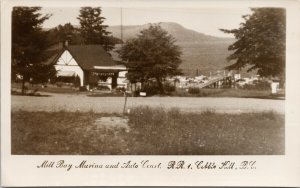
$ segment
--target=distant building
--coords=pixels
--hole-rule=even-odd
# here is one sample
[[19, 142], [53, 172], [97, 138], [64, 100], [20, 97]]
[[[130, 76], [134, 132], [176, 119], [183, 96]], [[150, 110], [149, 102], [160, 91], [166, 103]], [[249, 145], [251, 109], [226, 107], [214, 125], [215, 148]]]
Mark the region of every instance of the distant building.
[[127, 88], [126, 81], [126, 76], [127, 70], [125, 66], [117, 63], [117, 61], [114, 61], [110, 54], [105, 51], [101, 45], [65, 45], [59, 52], [52, 60], [52, 61], [57, 72], [57, 78], [64, 78], [64, 80], [70, 80], [79, 77], [80, 81], [80, 86], [86, 86], [88, 89], [92, 87], [96, 87], [99, 83], [103, 83], [108, 86], [109, 90], [118, 87], [118, 86]]
[[241, 79], [241, 74], [240, 73], [236, 73], [235, 75], [234, 73], [234, 80], [236, 81], [240, 79]]

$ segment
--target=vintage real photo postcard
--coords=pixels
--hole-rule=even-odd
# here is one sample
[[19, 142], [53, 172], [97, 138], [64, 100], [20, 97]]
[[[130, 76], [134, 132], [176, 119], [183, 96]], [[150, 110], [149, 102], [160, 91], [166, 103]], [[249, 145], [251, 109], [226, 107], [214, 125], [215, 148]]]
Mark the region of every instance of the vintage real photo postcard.
[[300, 186], [300, 116], [299, 103], [300, 89], [299, 85], [300, 55], [300, 5], [298, 1], [131, 1], [92, 1], [2, 0], [1, 8], [1, 185], [6, 186], [74, 186], [119, 185], [236, 186]]

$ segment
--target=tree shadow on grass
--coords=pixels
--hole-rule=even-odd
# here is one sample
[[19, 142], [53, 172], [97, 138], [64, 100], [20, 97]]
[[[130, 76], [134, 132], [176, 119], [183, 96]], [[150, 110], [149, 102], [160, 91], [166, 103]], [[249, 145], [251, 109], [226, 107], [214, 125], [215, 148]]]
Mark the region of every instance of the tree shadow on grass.
[[266, 96], [252, 96], [246, 97], [248, 96], [242, 97], [240, 98], [250, 98], [261, 99], [265, 99], [280, 100], [285, 100], [285, 96], [284, 95], [280, 96], [282, 95], [270, 95]]
[[51, 97], [51, 95], [46, 94], [42, 94], [38, 92], [28, 92], [22, 95], [22, 93], [17, 91], [11, 91], [11, 95], [19, 96], [23, 96], [38, 97]]

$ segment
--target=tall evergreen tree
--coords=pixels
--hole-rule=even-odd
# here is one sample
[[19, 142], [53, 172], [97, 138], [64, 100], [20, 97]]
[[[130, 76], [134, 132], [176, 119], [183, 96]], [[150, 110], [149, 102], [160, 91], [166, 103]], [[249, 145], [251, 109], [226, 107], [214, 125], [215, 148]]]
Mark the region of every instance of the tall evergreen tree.
[[81, 27], [80, 28], [81, 36], [83, 37], [85, 45], [86, 44], [101, 44], [104, 48], [104, 49], [108, 51], [112, 49], [113, 49], [114, 45], [112, 41], [111, 40], [110, 34], [111, 33], [106, 30], [108, 26], [103, 24], [105, 18], [101, 16], [101, 8], [99, 7], [94, 7], [96, 8], [90, 7], [82, 7], [80, 10], [80, 14], [78, 18], [80, 22]]
[[41, 62], [43, 62], [52, 55], [45, 51], [48, 47], [47, 41], [46, 32], [42, 30], [42, 26], [43, 22], [49, 18], [49, 15], [42, 15], [39, 13], [40, 7], [14, 7], [12, 13], [12, 80], [19, 74], [22, 78], [22, 94], [24, 94], [24, 90], [25, 82], [31, 80], [36, 83], [40, 82], [44, 82], [51, 76], [55, 73], [54, 66], [46, 65]]
[[124, 45], [119, 52], [120, 56], [126, 64], [129, 70], [127, 77], [132, 83], [139, 81], [147, 80], [152, 78], [156, 79], [161, 94], [165, 93], [164, 92], [162, 81], [166, 76], [171, 76], [181, 74], [181, 71], [178, 69], [181, 62], [181, 52], [179, 47], [174, 44], [175, 40], [172, 35], [168, 34], [168, 32], [162, 29], [160, 25], [150, 25], [150, 27], [141, 31], [137, 38], [132, 39], [127, 41]]
[[235, 62], [226, 68], [232, 70], [238, 70], [250, 65], [248, 71], [257, 70], [257, 73], [262, 76], [280, 76], [284, 81], [285, 67], [285, 45], [286, 23], [285, 9], [281, 8], [253, 8], [251, 15], [243, 16], [245, 22], [240, 24], [240, 28], [231, 30], [221, 29], [223, 32], [233, 34], [237, 40], [227, 48], [235, 52], [228, 57], [229, 61]]
[[77, 28], [75, 28], [71, 23], [67, 23], [63, 25], [58, 25], [58, 26], [48, 31], [48, 39], [49, 43], [54, 44], [67, 41], [70, 43], [68, 44], [74, 45], [83, 44], [83, 40]]

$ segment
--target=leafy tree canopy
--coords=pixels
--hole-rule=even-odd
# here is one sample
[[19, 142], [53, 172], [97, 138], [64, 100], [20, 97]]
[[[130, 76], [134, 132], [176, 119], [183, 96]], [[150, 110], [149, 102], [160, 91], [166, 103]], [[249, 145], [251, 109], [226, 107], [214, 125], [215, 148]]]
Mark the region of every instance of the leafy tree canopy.
[[144, 80], [148, 80], [152, 78], [156, 79], [161, 93], [164, 92], [162, 83], [162, 79], [168, 76], [182, 74], [178, 68], [181, 61], [181, 57], [180, 59], [181, 52], [178, 46], [174, 44], [175, 40], [168, 32], [162, 29], [161, 26], [156, 24], [157, 25], [150, 25], [150, 27], [141, 31], [137, 38], [131, 39], [126, 42], [119, 52], [119, 54], [123, 61], [126, 62], [126, 66], [130, 69], [126, 77], [133, 83], [139, 81], [143, 82]]
[[251, 66], [247, 71], [257, 70], [257, 73], [262, 76], [278, 76], [283, 77], [285, 70], [285, 44], [286, 22], [285, 9], [279, 8], [251, 8], [252, 14], [243, 16], [245, 22], [240, 24], [240, 28], [231, 30], [221, 29], [224, 33], [233, 33], [237, 41], [227, 48], [235, 52], [228, 57], [229, 61], [235, 62], [226, 68], [232, 70], [239, 70], [247, 66]]
[[101, 8], [99, 7], [94, 7], [96, 8], [90, 7], [82, 7], [80, 10], [80, 14], [78, 18], [80, 22], [81, 27], [80, 28], [81, 36], [83, 37], [85, 45], [86, 44], [101, 44], [108, 51], [112, 49], [113, 49], [114, 45], [112, 41], [111, 40], [110, 34], [111, 33], [106, 30], [108, 26], [103, 24], [105, 18], [101, 16]]
[[64, 25], [59, 25], [56, 27], [48, 31], [48, 39], [49, 43], [56, 44], [60, 42], [63, 42], [68, 41], [70, 45], [71, 44], [74, 45], [83, 44], [83, 40], [77, 28], [75, 28], [71, 23], [67, 23]]
[[46, 53], [46, 49], [48, 48], [47, 37], [47, 32], [42, 30], [42, 25], [44, 21], [50, 17], [50, 15], [42, 15], [39, 13], [40, 7], [14, 7], [12, 13], [12, 79], [19, 75], [23, 78], [22, 93], [24, 93], [24, 85], [25, 81], [32, 80], [36, 83], [43, 82], [55, 72], [53, 66], [46, 65], [42, 63], [49, 58], [53, 54]]

